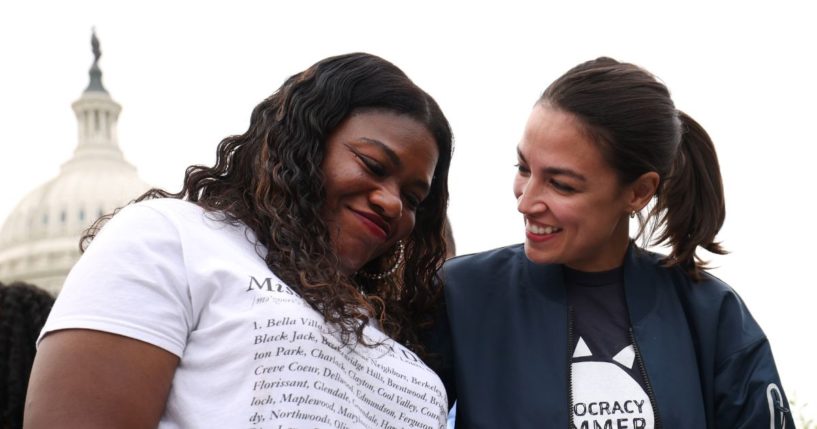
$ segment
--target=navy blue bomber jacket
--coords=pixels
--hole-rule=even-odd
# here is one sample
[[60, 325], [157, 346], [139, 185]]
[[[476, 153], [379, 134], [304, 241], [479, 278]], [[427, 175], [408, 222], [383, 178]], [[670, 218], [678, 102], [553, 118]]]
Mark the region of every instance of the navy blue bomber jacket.
[[[446, 263], [442, 273], [446, 305], [427, 344], [436, 357], [431, 362], [447, 387], [450, 403], [457, 399], [457, 428], [569, 428], [569, 404], [570, 356], [568, 344], [568, 311], [561, 265], [538, 265], [527, 260], [522, 244], [452, 259]], [[658, 257], [631, 244], [624, 265], [624, 288], [636, 348], [644, 364], [650, 386], [648, 391], [656, 409], [656, 428], [765, 428], [794, 427], [767, 339], [737, 294], [728, 285], [705, 273], [701, 282], [693, 282], [679, 267], [662, 268]]]

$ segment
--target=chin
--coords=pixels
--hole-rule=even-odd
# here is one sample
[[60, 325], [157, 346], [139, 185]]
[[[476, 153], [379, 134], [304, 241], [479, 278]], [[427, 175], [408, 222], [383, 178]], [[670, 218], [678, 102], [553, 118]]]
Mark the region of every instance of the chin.
[[559, 258], [549, 252], [545, 252], [538, 249], [533, 248], [526, 243], [525, 242], [524, 248], [526, 256], [531, 262], [542, 265], [547, 264], [560, 263]]
[[340, 263], [342, 271], [346, 274], [350, 275], [354, 275], [358, 271], [363, 268], [365, 264], [358, 261], [353, 261], [341, 259]]

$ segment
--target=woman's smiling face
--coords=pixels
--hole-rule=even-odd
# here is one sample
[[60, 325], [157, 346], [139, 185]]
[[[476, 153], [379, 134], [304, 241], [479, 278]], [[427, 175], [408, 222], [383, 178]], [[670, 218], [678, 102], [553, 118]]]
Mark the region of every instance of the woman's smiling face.
[[581, 271], [600, 271], [615, 268], [621, 264], [628, 245], [629, 212], [633, 211], [630, 185], [621, 185], [617, 173], [603, 158], [596, 144], [573, 115], [544, 104], [537, 104], [530, 116], [522, 139], [518, 147], [519, 167], [514, 183], [514, 192], [518, 202], [518, 209], [524, 216], [526, 237], [525, 250], [527, 257], [535, 263], [560, 263]]
[[428, 194], [439, 154], [436, 142], [425, 126], [408, 116], [382, 111], [367, 111], [349, 115], [329, 136], [322, 166], [325, 182], [326, 200], [323, 211], [333, 245], [345, 272], [351, 274], [373, 259], [393, 250], [397, 241], [406, 238], [414, 228], [416, 209]]

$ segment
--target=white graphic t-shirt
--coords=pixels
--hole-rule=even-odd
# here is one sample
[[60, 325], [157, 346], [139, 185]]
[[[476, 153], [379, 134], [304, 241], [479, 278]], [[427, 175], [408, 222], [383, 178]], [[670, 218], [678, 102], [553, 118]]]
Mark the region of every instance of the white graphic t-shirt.
[[630, 325], [624, 295], [621, 269], [591, 273], [575, 271], [565, 267], [564, 271], [572, 317], [571, 322], [572, 351], [571, 368], [571, 389], [572, 427], [579, 429], [654, 429], [656, 420], [648, 391], [648, 382], [642, 372], [630, 335]]
[[269, 270], [261, 256], [265, 250], [253, 244], [252, 234], [241, 225], [231, 226], [189, 202], [163, 198], [128, 206], [108, 222], [69, 275], [42, 334], [66, 328], [84, 328], [114, 333], [151, 343], [180, 357], [160, 428], [252, 428], [256, 429], [311, 428], [440, 428], [446, 426], [447, 400], [441, 380], [413, 353], [370, 324], [363, 333], [376, 347], [343, 344], [330, 324]]

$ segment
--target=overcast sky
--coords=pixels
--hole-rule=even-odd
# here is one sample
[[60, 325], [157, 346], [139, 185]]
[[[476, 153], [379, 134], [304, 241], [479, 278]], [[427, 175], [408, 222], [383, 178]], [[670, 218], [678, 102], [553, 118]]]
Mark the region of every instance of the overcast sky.
[[511, 192], [516, 146], [532, 104], [548, 83], [578, 62], [604, 55], [645, 66], [669, 86], [678, 108], [694, 117], [711, 133], [720, 156], [727, 198], [727, 219], [720, 237], [732, 254], [714, 259], [717, 274], [737, 289], [771, 339], [785, 388], [803, 401], [817, 402], [817, 373], [812, 366], [815, 354], [815, 276], [806, 271], [814, 262], [817, 237], [813, 223], [816, 77], [814, 15], [796, 2], [770, 1], [754, 6], [735, 1], [732, 6], [687, 1], [661, 7], [652, 2], [521, 2], [367, 1], [253, 2], [175, 1], [5, 1], [0, 4], [0, 222], [33, 187], [54, 177], [76, 146], [76, 121], [70, 106], [86, 87], [92, 58], [90, 47], [91, 26], [96, 26], [103, 54], [100, 62], [105, 87], [123, 107], [119, 122], [120, 146], [146, 182], [176, 191], [186, 165], [213, 162], [216, 143], [225, 136], [245, 131], [251, 109], [290, 76], [326, 56], [363, 50], [393, 61], [439, 102], [453, 126], [457, 144], [450, 177], [451, 195], [450, 216], [460, 254], [522, 241], [524, 229]]

